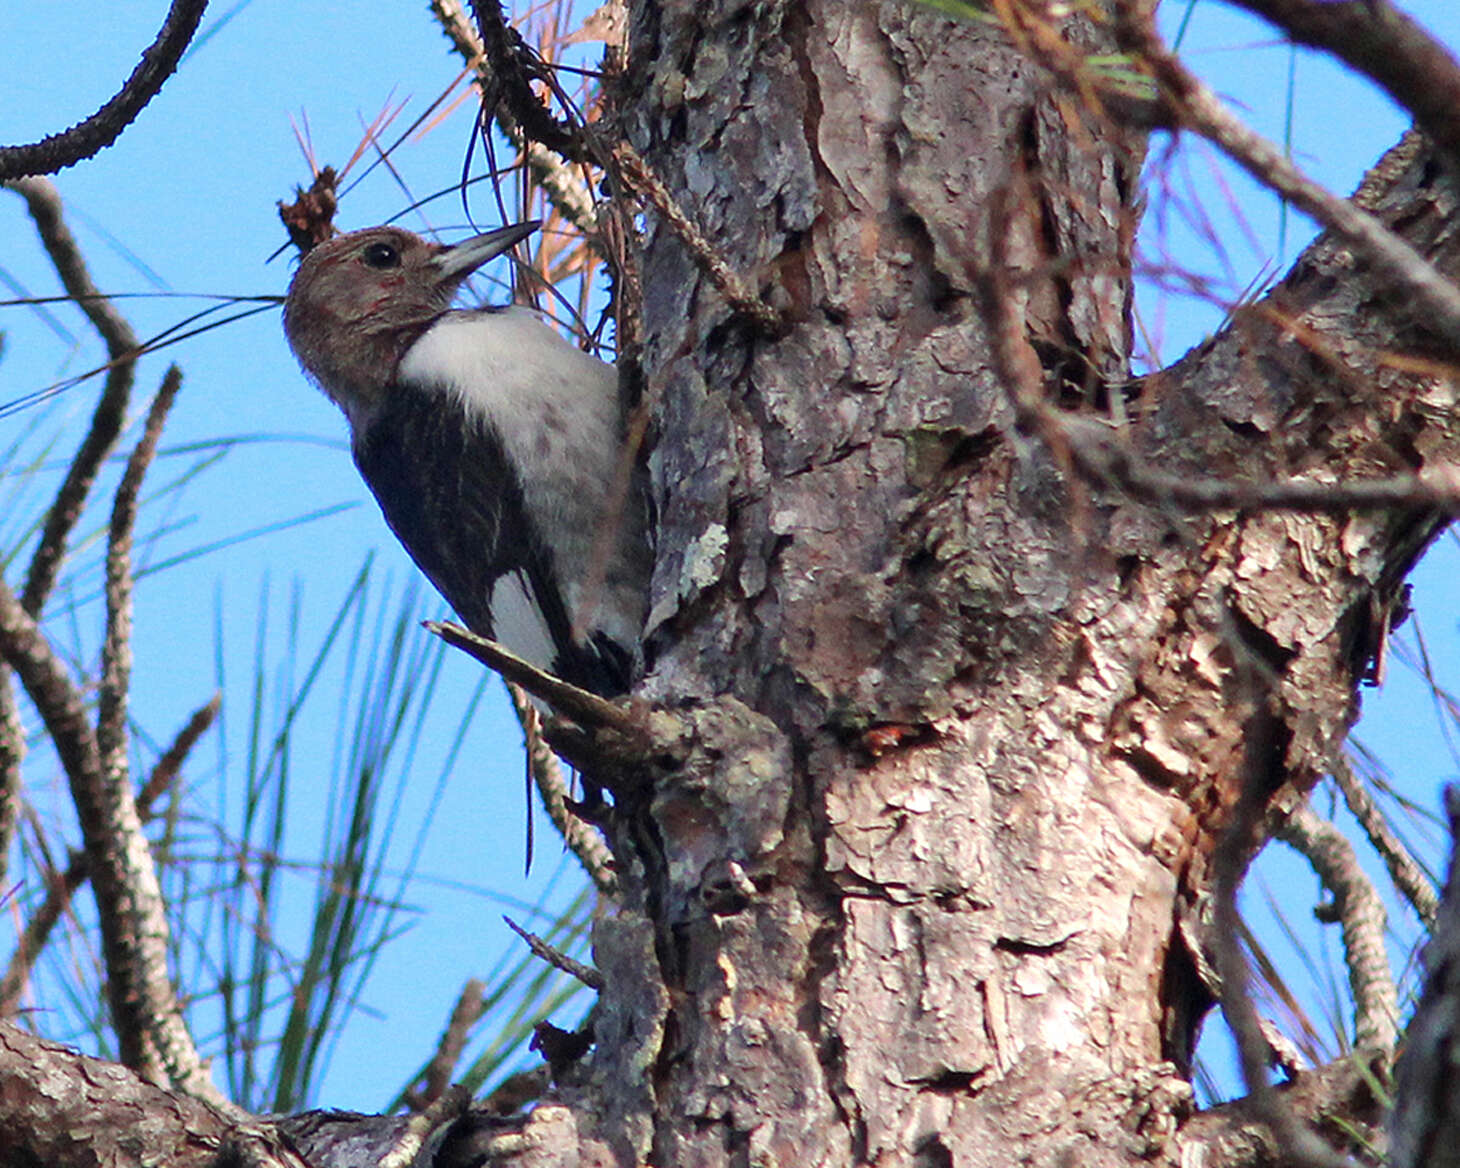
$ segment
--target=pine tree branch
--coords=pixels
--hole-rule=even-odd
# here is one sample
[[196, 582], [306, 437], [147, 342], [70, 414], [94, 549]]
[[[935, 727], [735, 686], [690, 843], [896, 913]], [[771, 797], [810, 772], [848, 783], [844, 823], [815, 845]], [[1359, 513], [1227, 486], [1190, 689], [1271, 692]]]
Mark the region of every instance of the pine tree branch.
[[1332, 897], [1341, 926], [1349, 981], [1355, 1009], [1354, 1042], [1357, 1048], [1392, 1052], [1398, 1038], [1398, 998], [1385, 947], [1386, 912], [1376, 889], [1361, 869], [1352, 845], [1332, 823], [1323, 819], [1305, 803], [1294, 810], [1278, 827], [1275, 835], [1306, 857]]
[[551, 821], [601, 894], [607, 896], [616, 895], [617, 879], [614, 873], [612, 855], [600, 834], [571, 811], [567, 805], [568, 787], [559, 761], [542, 736], [540, 714], [520, 686], [507, 682], [507, 691], [523, 729], [530, 775]]
[[1430, 329], [1454, 345], [1460, 345], [1460, 289], [1436, 270], [1416, 250], [1354, 201], [1332, 194], [1299, 171], [1280, 148], [1264, 139], [1226, 109], [1216, 95], [1166, 48], [1155, 27], [1154, 6], [1149, 0], [1116, 0], [1117, 31], [1125, 46], [1148, 64], [1178, 124], [1207, 138], [1254, 178], [1342, 237], [1392, 286], [1396, 295], [1407, 297]]
[[1376, 83], [1401, 106], [1411, 112], [1419, 129], [1460, 163], [1460, 66], [1451, 52], [1426, 29], [1387, 0], [1366, 0], [1364, 4], [1334, 3], [1330, 0], [1229, 0], [1278, 27], [1294, 42], [1326, 51]]
[[1390, 828], [1378, 806], [1346, 755], [1340, 755], [1334, 762], [1330, 772], [1349, 809], [1384, 862], [1395, 886], [1415, 910], [1426, 930], [1433, 932], [1440, 900], [1431, 882], [1405, 845]]
[[162, 28], [120, 90], [92, 115], [74, 126], [33, 143], [0, 147], [0, 180], [53, 173], [92, 156], [113, 143], [155, 95], [175, 69], [198, 27], [208, 0], [173, 0]]
[[[74, 851], [63, 873], [46, 864], [45, 873], [51, 877], [47, 893], [41, 904], [26, 921], [9, 964], [0, 978], [0, 1017], [9, 1017], [16, 1011], [36, 960], [43, 949], [55, 925], [67, 910], [75, 894], [89, 878], [90, 866], [85, 851]], [[221, 706], [221, 698], [217, 694], [194, 713], [155, 765], [137, 797], [137, 815], [144, 824], [152, 819], [156, 802], [169, 790], [188, 754], [215, 720]]]
[[115, 445], [124, 424], [140, 343], [130, 324], [93, 283], [80, 248], [63, 219], [61, 199], [52, 182], [33, 177], [7, 184], [24, 198], [43, 245], [65, 289], [89, 319], [106, 346], [109, 357], [106, 380], [87, 432], [48, 511], [20, 599], [25, 611], [32, 616], [39, 615], [56, 581], [68, 537], [78, 520], [101, 465]]

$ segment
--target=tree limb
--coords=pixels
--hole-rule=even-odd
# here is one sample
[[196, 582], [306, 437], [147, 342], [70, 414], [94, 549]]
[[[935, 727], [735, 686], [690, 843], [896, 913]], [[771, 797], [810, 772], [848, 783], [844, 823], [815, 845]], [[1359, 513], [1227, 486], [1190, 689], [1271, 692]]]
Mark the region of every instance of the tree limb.
[[573, 813], [567, 805], [568, 786], [559, 761], [542, 736], [540, 715], [522, 687], [507, 681], [507, 690], [515, 711], [523, 728], [530, 776], [551, 821], [601, 894], [612, 897], [617, 891], [617, 879], [613, 870], [612, 854], [598, 832]]
[[1409, 298], [1434, 332], [1460, 347], [1460, 289], [1437, 271], [1416, 250], [1353, 201], [1332, 194], [1303, 174], [1281, 151], [1231, 114], [1214, 94], [1167, 49], [1156, 31], [1150, 0], [1116, 0], [1117, 28], [1127, 47], [1149, 64], [1165, 99], [1171, 104], [1178, 123], [1210, 140], [1253, 177], [1344, 238], [1371, 263], [1377, 273], [1391, 283], [1396, 293]]
[[200, 22], [208, 0], [174, 0], [160, 31], [120, 90], [97, 111], [77, 125], [33, 143], [0, 147], [0, 180], [53, 173], [92, 156], [113, 143], [153, 97], [176, 68]]
[[1308, 804], [1301, 805], [1282, 821], [1275, 834], [1309, 860], [1333, 899], [1342, 930], [1346, 965], [1355, 1008], [1354, 1041], [1356, 1048], [1392, 1052], [1398, 1037], [1398, 997], [1385, 948], [1386, 913], [1377, 891], [1362, 870], [1352, 845], [1334, 825], [1316, 814]]
[[[58, 873], [47, 863], [43, 869], [52, 879], [44, 900], [25, 922], [10, 962], [0, 980], [0, 1017], [9, 1017], [15, 1013], [35, 962], [55, 925], [67, 909], [76, 892], [89, 879], [90, 867], [85, 851], [77, 851], [72, 854], [64, 872]], [[137, 797], [137, 815], [145, 823], [152, 818], [155, 802], [169, 789], [188, 753], [214, 721], [221, 706], [221, 698], [216, 695], [196, 711], [155, 765]]]
[[216, 1168], [221, 1164], [246, 1164], [261, 1168], [307, 1168], [303, 1161], [272, 1133], [272, 1124], [246, 1122], [203, 1101], [158, 1087], [123, 1066], [87, 1056], [24, 1031], [9, 1022], [0, 1025], [0, 1162], [7, 1165], [166, 1164], [170, 1168]]
[[1368, 0], [1364, 3], [1334, 3], [1330, 0], [1228, 0], [1280, 28], [1294, 42], [1323, 50], [1375, 81], [1393, 100], [1413, 114], [1418, 128], [1460, 163], [1460, 66], [1449, 50], [1422, 26], [1387, 0]]
[[32, 177], [7, 184], [24, 198], [42, 243], [66, 291], [87, 316], [105, 344], [108, 352], [107, 376], [88, 431], [70, 466], [47, 515], [21, 597], [23, 608], [31, 617], [39, 614], [54, 585], [65, 550], [66, 539], [78, 520], [98, 471], [120, 435], [125, 418], [140, 343], [129, 322], [93, 284], [80, 247], [63, 220], [61, 199], [52, 182]]
[[1370, 843], [1383, 860], [1396, 887], [1414, 909], [1426, 930], [1433, 933], [1440, 901], [1431, 882], [1404, 844], [1391, 829], [1360, 776], [1356, 774], [1348, 756], [1340, 755], [1334, 762], [1331, 772], [1348, 808], [1363, 829]]

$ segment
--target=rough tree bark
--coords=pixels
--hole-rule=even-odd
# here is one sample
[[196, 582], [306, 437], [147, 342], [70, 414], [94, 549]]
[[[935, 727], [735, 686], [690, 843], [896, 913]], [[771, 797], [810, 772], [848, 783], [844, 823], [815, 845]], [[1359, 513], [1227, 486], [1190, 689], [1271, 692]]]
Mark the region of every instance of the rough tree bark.
[[[1077, 478], [1058, 442], [1034, 440], [1016, 425], [1013, 361], [1037, 357], [1043, 395], [1078, 421], [1116, 427], [1132, 461], [1179, 475], [1261, 483], [1288, 476], [1324, 483], [1420, 470], [1453, 456], [1451, 374], [1415, 359], [1439, 353], [1342, 245], [1320, 240], [1275, 291], [1170, 371], [1126, 385], [1129, 248], [1140, 143], [1056, 88], [1002, 33], [896, 4], [665, 3], [636, 9], [623, 102], [628, 136], [723, 254], [786, 318], [784, 333], [769, 337], [729, 311], [676, 240], [650, 226], [644, 273], [645, 372], [662, 434], [653, 457], [661, 537], [652, 622], [660, 650], [650, 696], [698, 706], [705, 767], [660, 779], [636, 839], [652, 855], [629, 883], [639, 903], [599, 928], [598, 958], [608, 978], [583, 1112], [620, 1161], [668, 1164], [1110, 1164], [1176, 1160], [1191, 1102], [1185, 1074], [1210, 992], [1200, 973], [1212, 856], [1245, 785], [1266, 817], [1293, 807], [1327, 766], [1356, 710], [1355, 689], [1398, 581], [1439, 525], [1427, 511], [1193, 514]], [[1361, 199], [1453, 273], [1455, 193], [1443, 165], [1412, 140], [1378, 170]], [[1098, 49], [1102, 32], [1074, 16], [1065, 35]], [[1007, 336], [1010, 300], [1024, 331]]]
[[[1403, 575], [1443, 522], [1425, 506], [1193, 512], [1115, 467], [1259, 486], [1280, 479], [1322, 484], [1430, 471], [1456, 459], [1456, 393], [1450, 357], [1350, 249], [1322, 237], [1280, 285], [1170, 370], [1132, 381], [1128, 313], [1141, 139], [1053, 80], [1001, 31], [897, 3], [668, 0], [636, 5], [616, 104], [623, 132], [722, 257], [780, 316], [773, 331], [726, 304], [700, 261], [651, 213], [643, 258], [643, 370], [658, 434], [651, 461], [660, 526], [651, 626], [657, 665], [639, 695], [660, 705], [676, 765], [646, 759], [612, 829], [622, 901], [594, 934], [602, 989], [590, 1055], [560, 1071], [556, 1100], [494, 1151], [495, 1162], [696, 1165], [1104, 1165], [1272, 1162], [1247, 1113], [1193, 1117], [1187, 1074], [1196, 1030], [1212, 1002], [1209, 889], [1222, 845], [1248, 854], [1331, 764]], [[1457, 188], [1449, 164], [1412, 136], [1378, 166], [1357, 198], [1451, 277], [1459, 270]], [[1373, 1120], [1365, 1077], [1349, 1065], [1309, 1076], [1290, 1096], [1304, 1116]], [[1110, 31], [1077, 13], [1063, 27], [1068, 44], [1109, 50]], [[1121, 455], [1104, 481], [1080, 470], [1094, 433]], [[1251, 831], [1223, 845], [1239, 804], [1255, 814]], [[1059, 413], [1031, 414], [1030, 394]]]

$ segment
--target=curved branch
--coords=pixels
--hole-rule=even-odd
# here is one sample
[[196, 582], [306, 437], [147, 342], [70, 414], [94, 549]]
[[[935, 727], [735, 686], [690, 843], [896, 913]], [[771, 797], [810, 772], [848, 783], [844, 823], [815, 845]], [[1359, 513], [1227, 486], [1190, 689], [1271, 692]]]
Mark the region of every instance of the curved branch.
[[1281, 195], [1352, 245], [1399, 293], [1410, 298], [1417, 314], [1424, 316], [1428, 327], [1453, 345], [1460, 345], [1460, 291], [1411, 247], [1357, 203], [1328, 192], [1291, 163], [1283, 152], [1232, 115], [1212, 90], [1190, 72], [1164, 44], [1155, 27], [1152, 4], [1147, 0], [1116, 0], [1117, 32], [1127, 47], [1147, 63], [1178, 124], [1208, 139], [1258, 182]]
[[547, 67], [507, 20], [499, 0], [472, 0], [472, 7], [494, 84], [489, 89], [484, 85], [484, 105], [490, 106], [494, 115], [504, 108], [526, 135], [568, 159], [577, 162], [588, 160], [591, 153], [586, 136], [576, 127], [555, 117], [533, 92], [532, 81], [539, 81], [553, 89], [556, 84]]
[[1386, 0], [1369, 0], [1364, 4], [1337, 4], [1320, 0], [1230, 0], [1279, 28], [1294, 42], [1325, 51], [1374, 81], [1394, 100], [1413, 114], [1418, 128], [1460, 162], [1460, 65], [1448, 49], [1422, 26]]
[[55, 582], [65, 551], [66, 540], [78, 520], [100, 467], [120, 436], [130, 395], [140, 343], [129, 322], [94, 285], [80, 248], [63, 219], [61, 198], [53, 184], [42, 178], [27, 178], [6, 184], [24, 198], [42, 243], [68, 295], [76, 301], [104, 342], [108, 352], [107, 377], [88, 431], [70, 465], [45, 520], [21, 596], [21, 604], [28, 615], [38, 616]]
[[[599, 231], [593, 195], [578, 167], [566, 162], [564, 157], [536, 140], [527, 138], [504, 102], [495, 111], [499, 127], [512, 145], [521, 151], [534, 178], [554, 207], [583, 234], [590, 235]], [[476, 74], [484, 93], [491, 82], [491, 64], [487, 59], [480, 35], [467, 17], [459, 0], [433, 0], [430, 10], [455, 50]]]
[[160, 32], [120, 90], [94, 114], [69, 129], [25, 145], [0, 147], [0, 180], [53, 173], [92, 156], [113, 143], [158, 91], [174, 70], [197, 29], [208, 0], [174, 0]]
[[1346, 963], [1355, 1013], [1355, 1047], [1391, 1052], [1397, 1040], [1398, 997], [1384, 944], [1386, 914], [1379, 895], [1359, 864], [1352, 845], [1333, 824], [1323, 819], [1306, 804], [1298, 807], [1279, 827], [1275, 834], [1307, 859], [1334, 900], [1342, 931]]
[[81, 826], [101, 927], [110, 1008], [124, 1061], [150, 1078], [172, 1081], [192, 1094], [223, 1105], [224, 1101], [209, 1078], [207, 1068], [192, 1041], [167, 972], [169, 929], [157, 874], [131, 792], [107, 773], [102, 750], [89, 722], [85, 697], [70, 677], [44, 633], [0, 579], [0, 655], [16, 673], [39, 713], [66, 775]]
[[1331, 774], [1349, 809], [1382, 859], [1395, 886], [1415, 911], [1427, 931], [1433, 932], [1438, 911], [1439, 899], [1433, 885], [1409, 850], [1390, 827], [1378, 805], [1346, 755], [1339, 755], [1334, 761]]
[[[507, 682], [507, 690], [515, 712], [523, 728], [531, 779], [538, 791], [549, 818], [601, 894], [614, 897], [618, 889], [611, 853], [597, 831], [574, 815], [567, 806], [568, 787], [558, 760], [542, 737], [540, 715], [524, 691], [516, 684]], [[529, 831], [531, 811], [529, 806]]]

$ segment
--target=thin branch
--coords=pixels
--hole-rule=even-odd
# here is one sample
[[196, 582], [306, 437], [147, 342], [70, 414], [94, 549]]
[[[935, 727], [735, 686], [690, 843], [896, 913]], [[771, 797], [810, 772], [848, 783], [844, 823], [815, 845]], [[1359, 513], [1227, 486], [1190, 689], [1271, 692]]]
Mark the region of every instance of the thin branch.
[[0, 664], [0, 897], [5, 896], [10, 850], [19, 816], [22, 787], [22, 765], [25, 755], [24, 731], [9, 671]]
[[104, 766], [115, 782], [126, 782], [126, 726], [131, 665], [132, 599], [133, 584], [131, 556], [139, 493], [144, 477], [153, 460], [164, 423], [181, 386], [181, 370], [175, 365], [170, 366], [149, 410], [141, 438], [133, 450], [115, 493], [108, 535], [106, 566], [106, 595], [107, 623], [102, 655], [102, 673], [98, 696], [97, 735]]
[[1283, 1163], [1303, 1168], [1357, 1168], [1356, 1162], [1330, 1147], [1296, 1115], [1268, 1079], [1269, 1046], [1249, 985], [1250, 972], [1240, 944], [1242, 925], [1236, 898], [1249, 862], [1259, 845], [1270, 778], [1267, 759], [1272, 731], [1270, 716], [1265, 714], [1265, 684], [1257, 668], [1238, 653], [1239, 682], [1246, 695], [1247, 721], [1238, 799], [1211, 858], [1214, 927], [1211, 935], [1223, 1014], [1236, 1042], [1243, 1080], [1257, 1116], [1268, 1125], [1283, 1154]]
[[[521, 152], [536, 183], [544, 192], [550, 204], [579, 231], [586, 235], [596, 234], [598, 228], [596, 208], [592, 192], [580, 166], [575, 165], [550, 148], [525, 136], [520, 125], [503, 103], [494, 112], [498, 126], [514, 148]], [[491, 69], [478, 30], [472, 26], [459, 0], [431, 0], [430, 9], [443, 31], [465, 63], [476, 73], [485, 93], [492, 83]]]
[[1276, 835], [1307, 858], [1332, 898], [1341, 925], [1350, 989], [1354, 1002], [1354, 1044], [1361, 1049], [1393, 1050], [1398, 1037], [1398, 997], [1385, 947], [1386, 912], [1377, 891], [1362, 870], [1352, 845], [1332, 823], [1323, 819], [1304, 803], [1278, 825]]
[[653, 208], [686, 248], [692, 258], [735, 311], [751, 319], [764, 333], [775, 334], [782, 329], [784, 323], [779, 313], [752, 291], [741, 276], [735, 272], [679, 206], [665, 185], [629, 143], [621, 142], [613, 148], [612, 157], [624, 182]]
[[109, 356], [106, 380], [88, 431], [47, 514], [40, 540], [34, 553], [21, 598], [25, 613], [38, 616], [54, 585], [65, 550], [66, 540], [78, 520], [99, 468], [116, 443], [123, 427], [140, 344], [130, 324], [92, 282], [80, 247], [63, 220], [61, 198], [50, 181], [34, 177], [7, 184], [24, 198], [42, 243], [68, 295], [75, 300], [105, 343]]
[[503, 919], [512, 930], [527, 943], [533, 954], [559, 970], [568, 974], [595, 992], [602, 990], [604, 983], [603, 975], [591, 966], [575, 960], [549, 944], [538, 936], [524, 929], [509, 917], [504, 915]]
[[1179, 124], [1212, 141], [1257, 181], [1280, 194], [1347, 241], [1405, 298], [1430, 329], [1450, 342], [1460, 346], [1460, 289], [1436, 270], [1420, 254], [1354, 202], [1332, 194], [1303, 174], [1281, 151], [1230, 113], [1215, 95], [1167, 49], [1156, 31], [1151, 0], [1116, 0], [1118, 33], [1127, 48], [1149, 63], [1166, 101], [1170, 104]]
[[523, 728], [530, 775], [551, 821], [601, 894], [610, 897], [616, 895], [618, 884], [613, 867], [613, 857], [601, 835], [571, 812], [567, 805], [568, 787], [559, 761], [542, 737], [540, 715], [521, 686], [508, 682], [507, 689], [515, 711]]
[[168, 923], [155, 865], [130, 792], [123, 785], [108, 780], [98, 739], [89, 722], [84, 697], [71, 680], [47, 638], [7, 585], [0, 579], [0, 654], [15, 672], [39, 712], [65, 772], [82, 831], [98, 909], [110, 1007], [123, 1061], [151, 1079], [169, 1082], [223, 1107], [227, 1104], [212, 1083], [183, 1020], [180, 1003], [167, 974]]
[[[50, 882], [46, 896], [24, 925], [9, 964], [0, 980], [0, 1017], [9, 1017], [17, 1010], [34, 964], [56, 924], [67, 910], [75, 894], [89, 878], [90, 867], [85, 851], [72, 852], [66, 870], [58, 875], [48, 866]], [[221, 698], [217, 694], [192, 715], [167, 750], [156, 762], [148, 779], [137, 796], [137, 815], [145, 823], [152, 819], [156, 803], [172, 786], [188, 754], [213, 723], [221, 707]]]
[[535, 81], [555, 90], [555, 82], [548, 68], [506, 19], [500, 0], [472, 0], [472, 7], [489, 70], [483, 76], [484, 100], [499, 119], [504, 109], [527, 137], [543, 144], [568, 159], [581, 162], [589, 159], [589, 143], [581, 127], [557, 120], [532, 89]]
[[1228, 0], [1279, 27], [1293, 42], [1325, 50], [1378, 84], [1398, 104], [1413, 114], [1419, 129], [1460, 163], [1460, 65], [1442, 42], [1387, 0], [1367, 0], [1364, 4], [1334, 3], [1330, 0]]
[[1391, 829], [1385, 817], [1361, 778], [1356, 774], [1347, 756], [1341, 754], [1334, 762], [1330, 772], [1349, 809], [1382, 859], [1395, 886], [1414, 909], [1427, 932], [1433, 932], [1439, 905], [1438, 897], [1431, 882], [1406, 846]]
[[547, 703], [564, 715], [586, 726], [607, 726], [626, 734], [642, 734], [642, 728], [634, 717], [620, 705], [566, 682], [518, 657], [496, 642], [479, 636], [456, 624], [426, 621], [425, 628], [499, 673], [506, 679]]
[[155, 804], [173, 784], [183, 764], [195, 746], [216, 720], [221, 708], [222, 696], [216, 693], [193, 713], [164, 753], [158, 758], [137, 796], [139, 814], [144, 819], [150, 819]]
[[1194, 510], [1287, 510], [1305, 512], [1333, 512], [1397, 508], [1460, 515], [1460, 468], [1438, 464], [1421, 475], [1404, 474], [1380, 478], [1327, 483], [1295, 479], [1276, 482], [1238, 481], [1156, 471], [1137, 462], [1119, 430], [1099, 421], [1052, 410], [1039, 401], [1022, 403], [1021, 423], [1066, 447], [1074, 463], [1089, 478], [1119, 487], [1138, 500], [1151, 503], [1176, 503]]
[[207, 0], [174, 0], [160, 31], [120, 90], [95, 113], [69, 129], [30, 144], [0, 147], [0, 180], [53, 173], [92, 156], [113, 143], [153, 97], [176, 68], [201, 21]]

